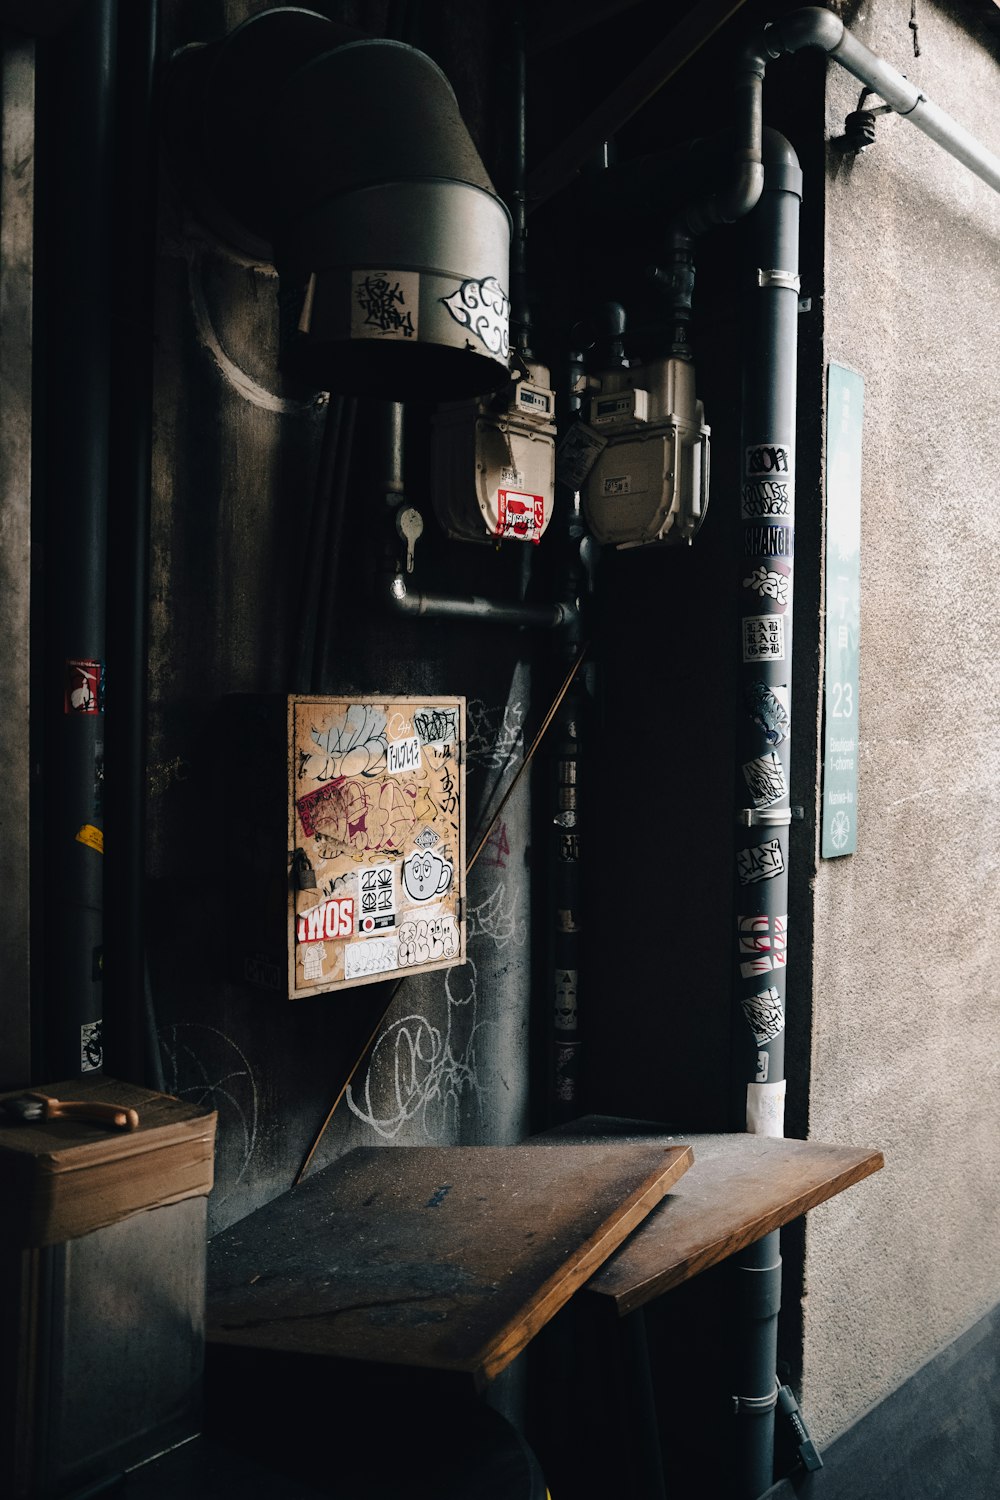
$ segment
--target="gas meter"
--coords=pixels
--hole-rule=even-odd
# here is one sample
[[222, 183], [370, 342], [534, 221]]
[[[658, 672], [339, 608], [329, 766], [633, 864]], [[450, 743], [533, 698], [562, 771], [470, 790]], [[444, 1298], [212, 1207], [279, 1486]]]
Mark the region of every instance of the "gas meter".
[[433, 420], [432, 457], [433, 502], [436, 514], [447, 534], [454, 539], [485, 542], [508, 539], [538, 543], [552, 516], [555, 474], [555, 398], [546, 366], [530, 361], [525, 366], [527, 378], [516, 381], [496, 397], [441, 405]]
[[606, 440], [581, 486], [581, 497], [588, 525], [598, 541], [623, 548], [653, 542], [691, 543], [702, 523], [709, 500], [709, 427], [705, 425], [703, 405], [695, 396], [694, 366], [686, 359], [673, 356], [637, 366], [610, 369], [600, 376], [587, 413], [589, 430]]

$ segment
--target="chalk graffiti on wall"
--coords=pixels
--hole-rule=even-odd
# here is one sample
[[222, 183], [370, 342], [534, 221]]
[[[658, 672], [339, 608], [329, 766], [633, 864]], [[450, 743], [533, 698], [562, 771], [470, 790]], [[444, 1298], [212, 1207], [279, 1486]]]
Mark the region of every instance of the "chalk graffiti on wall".
[[477, 1017], [477, 969], [471, 958], [464, 965], [445, 970], [444, 985], [447, 1010], [443, 1028], [437, 1026], [424, 1014], [409, 1014], [392, 1023], [380, 1036], [372, 1053], [359, 1098], [349, 1086], [346, 1100], [352, 1113], [385, 1140], [394, 1140], [411, 1120], [416, 1120], [428, 1140], [441, 1139], [458, 1125], [460, 1109], [468, 1102], [481, 1108], [483, 1093], [477, 1071], [477, 1047], [484, 1024]]
[[[217, 1028], [201, 1022], [178, 1022], [164, 1027], [159, 1033], [159, 1045], [163, 1063], [165, 1091], [177, 1097], [218, 1111], [220, 1150], [217, 1154], [217, 1183], [213, 1203], [216, 1210], [230, 1198], [246, 1174], [258, 1142], [259, 1104], [257, 1085], [248, 1057], [234, 1040]], [[238, 1164], [235, 1175], [231, 1177], [221, 1147], [228, 1140], [235, 1140]]]

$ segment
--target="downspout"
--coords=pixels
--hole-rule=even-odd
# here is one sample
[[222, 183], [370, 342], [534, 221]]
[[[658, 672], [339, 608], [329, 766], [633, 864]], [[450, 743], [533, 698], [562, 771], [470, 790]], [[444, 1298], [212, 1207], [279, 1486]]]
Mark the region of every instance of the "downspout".
[[[784, 1090], [784, 969], [788, 880], [789, 770], [798, 287], [798, 213], [802, 177], [793, 150], [779, 135], [765, 133], [765, 190], [755, 218], [757, 272], [743, 403], [741, 514], [744, 553], [740, 587], [741, 673], [744, 701], [738, 760], [739, 801], [754, 804], [740, 810], [737, 858], [738, 906], [751, 908], [748, 916], [737, 910], [740, 1001], [755, 1044], [747, 1094], [747, 1130], [783, 1136]], [[738, 1323], [735, 1493], [738, 1500], [756, 1500], [772, 1483], [774, 1415], [778, 1392], [774, 1378], [781, 1272], [777, 1231], [744, 1251], [736, 1261]], [[856, 40], [832, 12], [809, 6], [765, 27], [760, 43], [745, 54], [759, 62], [816, 45], [998, 192], [1000, 188], [1000, 161], [905, 78]], [[800, 1450], [809, 1468], [820, 1465], [810, 1444]]]
[[[764, 131], [765, 188], [752, 218], [755, 279], [746, 341], [741, 440], [740, 683], [743, 711], [737, 725], [737, 843], [736, 864], [737, 992], [745, 1020], [746, 1130], [773, 1136], [783, 1135], [784, 1069], [785, 947], [788, 904], [788, 864], [791, 665], [799, 223], [802, 176], [793, 148], [776, 131]], [[778, 1316], [781, 1290], [779, 1235], [775, 1230], [735, 1258], [738, 1339], [735, 1362], [735, 1494], [738, 1500], [755, 1500], [772, 1482]]]

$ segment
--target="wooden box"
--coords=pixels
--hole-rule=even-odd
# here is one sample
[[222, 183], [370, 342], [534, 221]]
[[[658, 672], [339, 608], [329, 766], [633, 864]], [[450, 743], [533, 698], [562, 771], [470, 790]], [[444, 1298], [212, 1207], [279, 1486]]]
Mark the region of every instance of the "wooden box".
[[139, 1128], [125, 1131], [78, 1118], [19, 1123], [0, 1113], [0, 1351], [0, 1494], [13, 1500], [60, 1495], [123, 1469], [198, 1431], [203, 1350], [207, 1195], [212, 1186], [215, 1113], [97, 1075], [40, 1089], [61, 1100], [102, 1100], [138, 1111]]

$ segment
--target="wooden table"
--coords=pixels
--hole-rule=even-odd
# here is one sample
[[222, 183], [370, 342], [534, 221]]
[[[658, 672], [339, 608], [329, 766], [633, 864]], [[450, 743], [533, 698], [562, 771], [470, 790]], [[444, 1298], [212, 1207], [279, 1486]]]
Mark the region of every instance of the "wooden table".
[[691, 1148], [684, 1143], [647, 1140], [466, 1148], [359, 1148], [213, 1239], [209, 1248], [208, 1343], [465, 1373], [480, 1387], [498, 1374], [657, 1205], [692, 1163]]

